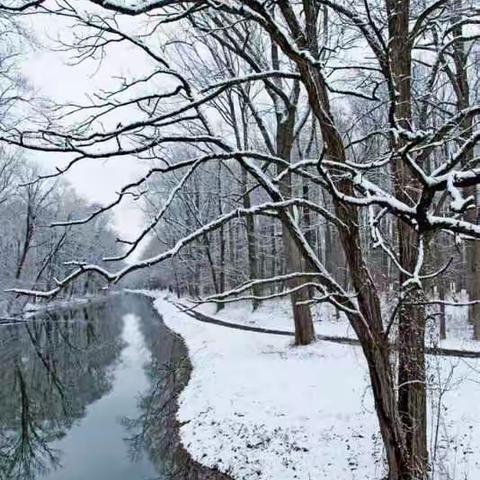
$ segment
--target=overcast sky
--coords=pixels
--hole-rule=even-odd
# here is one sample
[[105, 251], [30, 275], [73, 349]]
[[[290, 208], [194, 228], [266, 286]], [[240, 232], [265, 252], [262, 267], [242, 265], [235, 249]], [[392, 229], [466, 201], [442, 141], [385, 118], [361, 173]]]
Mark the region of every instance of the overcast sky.
[[[134, 69], [131, 56], [127, 59], [128, 52], [113, 52], [102, 65], [100, 69], [92, 62], [84, 63], [78, 66], [68, 65], [69, 57], [67, 53], [47, 50], [53, 43], [47, 39], [66, 32], [67, 26], [57, 19], [53, 21], [44, 17], [35, 16], [30, 21], [35, 33], [42, 43], [36, 50], [25, 54], [22, 63], [22, 70], [38, 96], [46, 96], [60, 103], [65, 102], [86, 103], [88, 94], [107, 86], [112, 75], [117, 75], [125, 71], [125, 64]], [[80, 195], [93, 202], [105, 203], [113, 199], [122, 185], [140, 176], [149, 167], [133, 158], [117, 158], [107, 161], [96, 161], [92, 160], [78, 164], [65, 176]], [[132, 238], [142, 225], [142, 211], [136, 201], [128, 200], [115, 210], [115, 227], [124, 238]], [[43, 153], [30, 155], [48, 171], [65, 162], [61, 157]]]

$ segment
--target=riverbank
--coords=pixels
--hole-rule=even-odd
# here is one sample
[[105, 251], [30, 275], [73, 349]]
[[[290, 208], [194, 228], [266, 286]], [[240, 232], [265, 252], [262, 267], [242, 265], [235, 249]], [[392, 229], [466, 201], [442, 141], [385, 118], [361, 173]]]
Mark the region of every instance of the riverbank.
[[122, 291], [108, 291], [108, 293], [96, 294], [79, 297], [73, 297], [66, 299], [57, 299], [44, 303], [26, 303], [21, 313], [27, 318], [30, 316], [36, 315], [44, 311], [55, 311], [65, 309], [75, 308], [77, 306], [96, 303], [110, 300], [114, 296], [122, 294]]
[[[367, 369], [360, 349], [350, 346], [320, 341], [307, 347], [292, 347], [290, 337], [237, 330], [199, 322], [179, 310], [165, 298], [165, 293], [150, 293], [155, 299], [154, 305], [168, 326], [185, 339], [193, 367], [190, 381], [180, 395], [177, 418], [180, 423], [180, 436], [182, 443], [195, 460], [208, 467], [215, 467], [237, 479], [283, 480], [325, 478], [380, 479], [384, 474], [383, 452], [369, 386]], [[467, 359], [429, 357], [429, 367], [432, 377], [429, 387], [429, 423], [431, 452], [435, 455], [435, 478], [477, 478], [480, 473], [480, 460], [476, 454], [480, 449], [480, 421], [468, 400], [480, 394], [480, 362], [476, 359]], [[229, 314], [226, 308], [221, 316]]]
[[194, 461], [180, 441], [180, 425], [177, 419], [178, 397], [188, 383], [192, 368], [184, 340], [165, 325], [149, 298], [131, 294], [105, 297], [105, 301], [83, 302], [53, 311], [41, 311], [17, 324], [0, 328], [0, 376], [2, 383], [0, 398], [0, 480], [65, 480], [114, 479], [118, 480], [145, 479], [180, 480], [230, 480], [228, 476]]
[[161, 334], [160, 342], [157, 337], [157, 330], [150, 332], [150, 348], [153, 353], [153, 365], [157, 365], [158, 371], [153, 370], [153, 376], [157, 381], [161, 378], [161, 386], [156, 384], [152, 391], [152, 395], [147, 397], [149, 415], [144, 418], [143, 435], [154, 437], [152, 456], [161, 458], [165, 468], [164, 472], [169, 480], [233, 480], [225, 471], [220, 471], [216, 465], [206, 465], [192, 455], [182, 442], [181, 430], [184, 425], [178, 415], [180, 407], [182, 393], [190, 382], [193, 370], [187, 346], [183, 337], [168, 325], [167, 317], [155, 306], [155, 296], [147, 294], [152, 300], [153, 316], [160, 316], [161, 329], [167, 329], [172, 337], [166, 342]]
[[79, 307], [91, 305], [109, 301], [114, 296], [122, 294], [122, 291], [113, 291], [106, 294], [99, 294], [80, 297], [72, 297], [68, 299], [58, 299], [43, 303], [26, 303], [20, 311], [9, 314], [5, 312], [0, 313], [0, 326], [5, 326], [22, 323], [45, 312], [59, 312], [72, 309]]

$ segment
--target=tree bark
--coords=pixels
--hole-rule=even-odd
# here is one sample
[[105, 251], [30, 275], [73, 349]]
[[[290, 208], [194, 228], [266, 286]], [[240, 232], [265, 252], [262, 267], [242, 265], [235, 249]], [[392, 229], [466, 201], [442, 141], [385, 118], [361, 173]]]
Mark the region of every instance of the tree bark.
[[[425, 308], [421, 305], [411, 305], [423, 299], [423, 293], [420, 286], [415, 285], [403, 292], [404, 298], [399, 310], [398, 333], [398, 406], [405, 437], [408, 467], [406, 474], [408, 478], [422, 479], [427, 476], [428, 454], [426, 428], [426, 384], [424, 344], [425, 340]], [[389, 56], [395, 99], [391, 113], [391, 123], [407, 130], [411, 129], [411, 50], [409, 46], [409, 24], [410, 0], [387, 0], [387, 7], [389, 22]], [[416, 230], [399, 219], [397, 227], [400, 263], [405, 271], [414, 272], [418, 257], [419, 236]], [[420, 197], [420, 189], [418, 183], [409, 168], [406, 159], [400, 157], [393, 165], [393, 175], [397, 197], [409, 205]], [[402, 148], [404, 141], [392, 139], [392, 148], [397, 151]], [[401, 287], [410, 278], [401, 270], [399, 279]]]
[[[348, 318], [360, 341], [368, 364], [375, 406], [388, 462], [390, 480], [418, 479], [414, 473], [399, 412], [395, 391], [395, 383], [388, 342], [383, 327], [379, 296], [365, 261], [360, 240], [358, 211], [355, 207], [334, 197], [334, 207], [336, 215], [346, 226], [339, 228], [341, 242], [349, 268], [352, 284], [357, 294], [357, 299], [360, 316], [348, 313]], [[297, 65], [304, 85], [307, 90], [311, 107], [319, 123], [324, 143], [324, 157], [337, 162], [346, 162], [346, 154], [341, 136], [334, 123], [329, 102], [327, 87], [319, 70], [312, 70], [306, 62], [297, 59]], [[299, 31], [295, 20], [288, 21], [294, 14], [288, 2], [280, 2], [283, 14], [294, 36], [299, 39], [299, 47], [307, 47], [307, 42], [302, 43], [303, 34]], [[347, 195], [353, 195], [353, 185], [349, 179], [339, 179], [335, 188]]]
[[[258, 269], [256, 245], [255, 234], [255, 222], [253, 216], [247, 216], [246, 222], [247, 251], [249, 271], [249, 276], [252, 280], [258, 278]], [[242, 168], [243, 199], [243, 207], [248, 210], [251, 206], [251, 201], [248, 189], [248, 179], [246, 170]], [[259, 286], [254, 284], [252, 287], [251, 292], [253, 297], [258, 297], [261, 295], [261, 290]], [[260, 305], [259, 299], [255, 298], [252, 301], [253, 311]]]
[[[292, 99], [285, 112], [277, 112], [276, 133], [276, 143], [277, 155], [290, 163], [294, 142], [294, 132], [297, 109], [296, 105], [300, 88], [299, 83], [295, 81], [292, 94]], [[308, 288], [304, 287], [291, 293], [290, 297], [291, 301], [295, 331], [295, 345], [308, 345], [314, 341], [315, 335], [312, 316], [309, 305], [305, 304], [310, 298]], [[282, 235], [284, 247], [287, 272], [300, 272], [305, 270], [305, 264], [301, 254], [287, 226], [282, 221]], [[287, 173], [279, 183], [279, 189], [283, 198], [292, 198], [292, 181], [291, 174]], [[302, 278], [297, 277], [287, 280], [288, 290], [299, 288], [305, 282]], [[272, 44], [272, 62], [273, 68], [279, 69], [278, 51], [276, 46]], [[285, 167], [276, 166], [279, 174], [284, 171]], [[289, 213], [296, 214], [292, 208]]]

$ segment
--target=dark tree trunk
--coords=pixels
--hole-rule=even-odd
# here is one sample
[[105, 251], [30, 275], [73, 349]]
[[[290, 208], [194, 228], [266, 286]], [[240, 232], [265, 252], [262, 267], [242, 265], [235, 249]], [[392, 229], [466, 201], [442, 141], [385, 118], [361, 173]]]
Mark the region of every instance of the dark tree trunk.
[[[288, 279], [287, 284], [289, 290], [295, 290], [290, 294], [295, 330], [295, 345], [307, 345], [314, 341], [315, 335], [312, 316], [309, 305], [305, 304], [309, 299], [308, 287], [300, 288], [305, 281], [299, 277]], [[296, 115], [296, 104], [300, 90], [299, 82], [294, 82], [291, 102], [287, 112], [277, 113], [276, 132], [276, 143], [277, 155], [290, 163], [294, 142], [294, 134]], [[282, 235], [284, 247], [287, 273], [300, 272], [305, 271], [305, 262], [287, 226], [282, 222]], [[283, 198], [287, 199], [292, 197], [292, 176], [288, 172], [279, 183], [279, 189]], [[276, 46], [272, 46], [272, 64], [274, 68], [279, 68], [278, 53]], [[284, 172], [285, 167], [278, 167], [278, 173]], [[294, 213], [292, 208], [289, 213]]]
[[[255, 224], [253, 216], [247, 216], [246, 222], [247, 249], [249, 272], [249, 277], [253, 280], [258, 278], [258, 272], [257, 253], [255, 235]], [[242, 169], [243, 197], [243, 206], [246, 210], [251, 207], [250, 195], [248, 189], [247, 173], [245, 169]], [[252, 304], [254, 310], [258, 307], [260, 302], [256, 297], [261, 296], [261, 290], [259, 286], [254, 284], [252, 287], [251, 292], [253, 297]]]
[[[440, 318], [439, 320], [440, 324], [439, 328], [440, 334], [440, 339], [443, 340], [447, 338], [446, 327], [446, 309], [445, 304], [441, 303], [440, 306]], [[446, 296], [445, 279], [440, 279], [438, 288], [438, 292], [439, 300], [444, 301]]]
[[[409, 287], [404, 293], [404, 302], [399, 310], [398, 331], [398, 406], [405, 437], [406, 450], [408, 454], [406, 478], [422, 479], [427, 476], [428, 455], [426, 429], [426, 384], [424, 344], [425, 338], [425, 310], [423, 305], [411, 305], [423, 299], [423, 293], [419, 286]], [[396, 97], [395, 106], [391, 113], [391, 123], [396, 122], [402, 127], [408, 130], [411, 124], [411, 50], [409, 46], [409, 22], [410, 0], [387, 0], [387, 6], [389, 22], [389, 56]], [[418, 256], [419, 237], [417, 232], [410, 226], [399, 220], [397, 226], [400, 262], [404, 270], [410, 272], [414, 271]], [[397, 197], [408, 204], [419, 198], [420, 190], [418, 183], [407, 166], [408, 162], [400, 156], [392, 167]], [[392, 140], [392, 148], [398, 151], [402, 146], [402, 140]], [[410, 278], [400, 271], [400, 284], [402, 285]]]
[[[390, 480], [411, 480], [421, 478], [416, 474], [410, 454], [412, 444], [408, 445], [398, 409], [393, 368], [390, 356], [388, 340], [385, 336], [382, 319], [379, 296], [365, 261], [362, 249], [359, 228], [359, 218], [357, 209], [353, 206], [335, 198], [334, 205], [336, 216], [345, 224], [346, 228], [339, 227], [341, 242], [349, 268], [352, 285], [357, 293], [357, 299], [360, 315], [348, 313], [348, 318], [360, 341], [368, 364], [375, 405], [388, 462]], [[309, 101], [320, 127], [324, 143], [324, 153], [327, 158], [337, 162], [346, 162], [346, 156], [342, 139], [335, 125], [331, 112], [327, 89], [324, 79], [318, 72], [311, 70], [305, 62], [297, 61], [298, 68], [309, 97]], [[298, 29], [295, 20], [288, 21], [294, 14], [288, 2], [281, 2], [280, 7], [294, 37], [301, 39], [303, 35]], [[336, 186], [339, 191], [348, 195], [353, 195], [353, 185], [349, 179], [338, 179]], [[299, 46], [304, 48], [308, 45], [299, 42]]]

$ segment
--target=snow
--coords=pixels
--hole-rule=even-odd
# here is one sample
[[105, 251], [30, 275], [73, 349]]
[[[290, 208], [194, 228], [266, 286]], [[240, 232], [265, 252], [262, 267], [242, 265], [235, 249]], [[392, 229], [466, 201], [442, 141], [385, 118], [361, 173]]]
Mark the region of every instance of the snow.
[[[251, 303], [247, 301], [234, 302], [228, 305], [223, 309], [217, 312], [217, 308], [215, 304], [211, 303], [201, 304], [196, 310], [207, 315], [229, 322], [272, 329], [289, 331], [293, 332], [293, 328], [291, 314], [291, 304], [289, 298], [283, 298], [272, 301], [263, 302], [255, 311], [252, 311]], [[354, 331], [343, 315], [337, 320], [334, 308], [328, 304], [324, 303], [312, 307], [313, 318], [315, 325], [315, 329], [318, 334], [356, 338]]]
[[[370, 391], [367, 370], [360, 348], [321, 341], [306, 347], [293, 347], [288, 337], [236, 330], [196, 321], [169, 302], [165, 292], [143, 292], [155, 298], [154, 305], [167, 325], [185, 339], [193, 367], [192, 378], [180, 396], [178, 416], [181, 440], [194, 459], [209, 467], [216, 466], [236, 479], [283, 480], [329, 478], [379, 480], [384, 473], [382, 446]], [[429, 371], [431, 375], [429, 405], [430, 442], [436, 446], [434, 478], [479, 478], [480, 467], [480, 419], [472, 406], [475, 398], [480, 398], [480, 361], [441, 357], [428, 357]], [[262, 306], [254, 314], [246, 303], [227, 306], [216, 317], [272, 328], [291, 330], [288, 320], [288, 302], [273, 302]], [[330, 334], [353, 335], [343, 320], [323, 319], [320, 323], [317, 317], [317, 331]], [[437, 423], [438, 397], [442, 398], [438, 428]], [[205, 305], [200, 310], [211, 314], [213, 306]]]
[[106, 300], [113, 295], [119, 294], [121, 292], [109, 291], [108, 294], [99, 294], [87, 295], [80, 297], [74, 297], [65, 299], [55, 300], [48, 303], [35, 303], [27, 302], [23, 308], [23, 318], [29, 318], [36, 315], [40, 312], [54, 310], [58, 310], [75, 306], [97, 302], [105, 301]]
[[[472, 324], [468, 322], [468, 306], [457, 306], [445, 305], [446, 339], [438, 342], [441, 347], [462, 350], [469, 350], [480, 351], [480, 342], [473, 340], [473, 328]], [[450, 299], [452, 302], [465, 303], [469, 300], [465, 290], [463, 290]], [[436, 331], [433, 340], [437, 341]]]
[[[272, 301], [265, 301], [253, 312], [249, 301], [240, 301], [227, 304], [225, 308], [217, 312], [217, 306], [213, 303], [207, 303], [197, 306], [195, 310], [212, 317], [225, 321], [239, 324], [293, 332], [290, 301], [287, 297]], [[447, 338], [441, 341], [439, 337], [439, 325], [433, 322], [428, 325], [426, 340], [429, 345], [458, 350], [480, 351], [480, 342], [472, 340], [473, 336], [473, 327], [468, 321], [468, 306], [461, 306], [445, 305]], [[311, 306], [312, 314], [316, 333], [320, 335], [352, 338], [357, 339], [356, 334], [345, 316], [341, 313], [338, 318], [334, 308], [328, 302]], [[453, 303], [463, 303], [468, 302], [468, 297], [464, 291], [448, 299]], [[385, 297], [382, 302], [386, 317], [389, 310]], [[180, 300], [186, 305], [192, 306], [193, 304], [185, 300]]]

